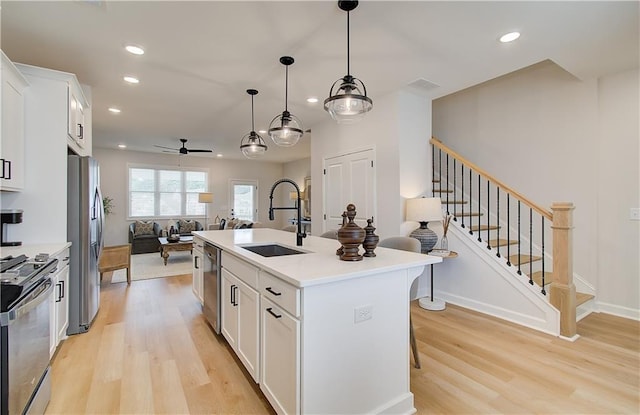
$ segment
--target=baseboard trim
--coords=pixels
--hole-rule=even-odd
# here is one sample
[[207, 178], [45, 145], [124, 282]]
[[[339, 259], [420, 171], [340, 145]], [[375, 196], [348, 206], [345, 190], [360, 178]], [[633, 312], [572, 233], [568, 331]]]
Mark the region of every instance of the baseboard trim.
[[613, 315], [638, 321], [640, 321], [640, 310], [608, 303], [597, 301], [595, 301], [595, 311]]

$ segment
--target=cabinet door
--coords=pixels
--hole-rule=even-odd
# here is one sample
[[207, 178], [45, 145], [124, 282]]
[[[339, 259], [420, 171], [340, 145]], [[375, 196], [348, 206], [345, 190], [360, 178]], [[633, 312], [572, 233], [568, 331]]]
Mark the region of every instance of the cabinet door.
[[204, 254], [201, 250], [194, 249], [193, 254], [193, 273], [192, 290], [194, 294], [201, 304], [203, 306], [203, 260]]
[[56, 341], [58, 345], [61, 341], [66, 338], [66, 332], [69, 322], [68, 305], [69, 301], [68, 299], [69, 289], [68, 285], [69, 273], [69, 266], [65, 266], [57, 275], [57, 283], [55, 292], [56, 298]]
[[24, 100], [23, 91], [26, 84], [14, 71], [18, 72], [9, 61], [5, 59], [3, 54], [2, 63], [2, 68], [1, 123], [1, 129], [2, 137], [0, 151], [0, 190], [22, 190], [24, 186]]
[[259, 294], [258, 292], [242, 282], [238, 280], [239, 286], [237, 302], [239, 303], [238, 310], [238, 325], [237, 354], [255, 381], [259, 382]]
[[54, 288], [50, 295], [49, 303], [50, 321], [50, 359], [52, 358], [56, 350], [58, 342], [57, 339], [57, 302], [58, 294], [57, 277], [52, 275], [52, 283]]
[[235, 276], [224, 269], [222, 269], [222, 303], [221, 307], [222, 317], [222, 326], [221, 331], [223, 335], [227, 340], [234, 350], [236, 350], [238, 331], [238, 303], [237, 299], [238, 291], [238, 281]]
[[288, 314], [263, 296], [261, 308], [262, 335], [261, 376], [261, 389], [278, 414], [300, 414], [300, 322]]

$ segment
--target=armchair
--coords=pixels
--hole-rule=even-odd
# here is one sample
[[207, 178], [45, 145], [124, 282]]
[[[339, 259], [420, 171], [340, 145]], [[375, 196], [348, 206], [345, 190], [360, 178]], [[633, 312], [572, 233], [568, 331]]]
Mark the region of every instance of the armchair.
[[162, 228], [157, 222], [145, 222], [137, 221], [129, 224], [129, 242], [131, 245], [131, 253], [134, 254], [159, 252], [160, 244], [158, 237], [162, 235]]
[[193, 231], [200, 231], [204, 230], [203, 226], [200, 222], [196, 221], [192, 221], [178, 220], [176, 224], [176, 229], [181, 236], [191, 236]]

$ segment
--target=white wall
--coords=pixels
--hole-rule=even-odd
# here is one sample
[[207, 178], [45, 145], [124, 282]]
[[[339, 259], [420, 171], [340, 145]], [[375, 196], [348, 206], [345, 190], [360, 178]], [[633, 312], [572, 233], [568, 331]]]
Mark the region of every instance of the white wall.
[[[229, 179], [237, 179], [258, 180], [258, 220], [266, 227], [280, 228], [285, 225], [286, 213], [276, 212], [276, 220], [272, 222], [268, 220], [269, 192], [272, 184], [277, 180], [283, 177], [283, 165], [279, 163], [271, 163], [256, 161], [246, 161], [215, 159], [202, 157], [170, 155], [120, 150], [111, 150], [99, 148], [94, 148], [93, 154], [100, 164], [101, 178], [101, 189], [104, 196], [111, 196], [114, 200], [114, 213], [106, 218], [105, 231], [105, 245], [116, 245], [128, 242], [128, 228], [131, 221], [127, 221], [127, 163], [134, 163], [169, 166], [209, 168], [209, 190], [214, 194], [214, 201], [209, 207], [208, 212], [209, 222], [213, 223], [215, 216], [225, 217], [229, 216], [229, 207], [228, 194]], [[279, 199], [285, 191], [278, 187], [276, 194]], [[166, 220], [157, 220], [161, 225], [166, 226]]]
[[611, 312], [637, 318], [640, 307], [638, 252], [638, 222], [629, 222], [629, 207], [638, 207], [638, 71], [592, 80], [580, 81], [549, 60], [536, 65], [439, 99], [433, 102], [433, 134], [456, 151], [540, 205], [550, 207], [554, 201], [569, 201], [574, 203], [574, 272], [589, 285], [597, 289], [597, 301]]
[[[322, 165], [325, 158], [340, 155], [355, 150], [374, 148], [376, 156], [376, 204], [377, 216], [375, 220], [376, 233], [382, 238], [401, 234], [401, 225], [404, 219], [404, 198], [417, 196], [430, 188], [430, 179], [431, 162], [428, 141], [431, 135], [429, 111], [431, 102], [426, 98], [404, 91], [381, 97], [373, 97], [374, 103], [373, 110], [358, 123], [353, 125], [339, 125], [327, 116], [327, 121], [313, 127], [313, 139], [311, 143], [311, 174], [314, 185], [314, 194], [312, 200], [312, 223], [317, 224], [323, 223], [323, 182]], [[325, 231], [316, 225], [315, 233], [319, 234]]]

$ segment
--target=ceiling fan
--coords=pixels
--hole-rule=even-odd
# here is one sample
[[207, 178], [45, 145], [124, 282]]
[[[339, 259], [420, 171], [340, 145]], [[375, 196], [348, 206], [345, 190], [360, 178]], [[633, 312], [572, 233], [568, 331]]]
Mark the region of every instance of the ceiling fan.
[[[181, 148], [173, 148], [157, 145], [153, 145], [156, 147], [165, 149], [167, 149], [162, 151], [164, 152], [171, 152], [173, 153], [178, 152], [179, 154], [200, 153], [208, 153], [213, 151], [209, 149], [188, 149], [185, 145], [187, 141], [187, 139], [182, 138], [178, 140], [183, 143]], [[167, 150], [171, 150], [172, 151], [167, 151]]]

